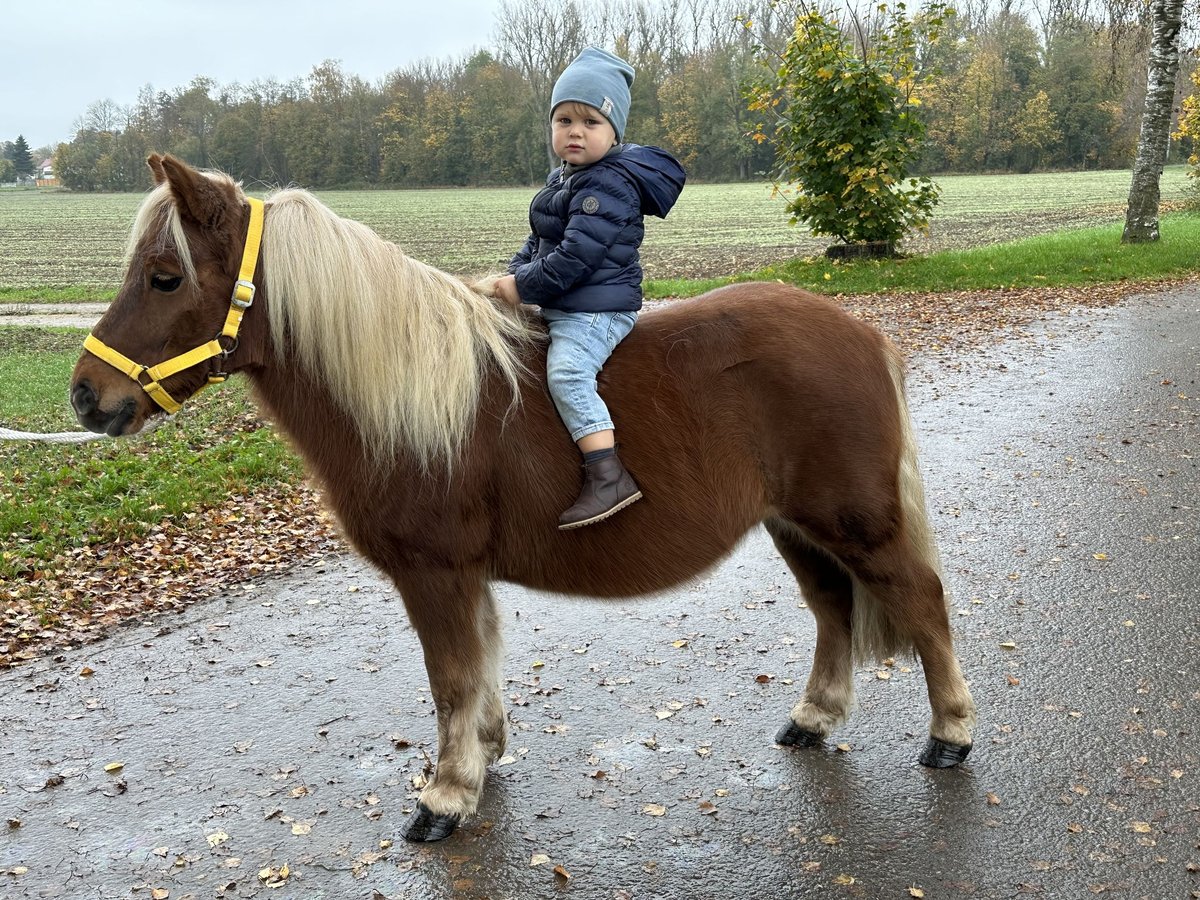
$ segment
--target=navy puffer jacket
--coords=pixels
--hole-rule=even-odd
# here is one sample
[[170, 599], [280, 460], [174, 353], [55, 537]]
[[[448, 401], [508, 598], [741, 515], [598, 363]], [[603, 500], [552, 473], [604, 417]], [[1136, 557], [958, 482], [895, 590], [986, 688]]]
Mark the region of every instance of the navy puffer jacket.
[[522, 302], [570, 312], [635, 311], [642, 307], [642, 270], [638, 251], [644, 235], [643, 215], [649, 214], [664, 218], [682, 191], [686, 176], [681, 164], [664, 149], [624, 143], [596, 163], [583, 167], [561, 166], [550, 173], [546, 186], [534, 196], [529, 210], [531, 236], [509, 264], [508, 271], [514, 275]]

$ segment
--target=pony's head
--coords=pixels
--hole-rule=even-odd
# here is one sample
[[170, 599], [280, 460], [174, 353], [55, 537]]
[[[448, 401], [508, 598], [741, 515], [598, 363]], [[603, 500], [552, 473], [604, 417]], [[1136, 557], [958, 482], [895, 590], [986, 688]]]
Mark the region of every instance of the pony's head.
[[198, 171], [172, 157], [153, 155], [148, 160], [156, 185], [141, 205], [128, 244], [124, 280], [118, 294], [89, 337], [72, 376], [70, 398], [79, 421], [89, 429], [115, 436], [139, 432], [150, 417], [172, 411], [204, 385], [245, 364], [249, 349], [239, 347], [238, 326], [255, 293], [248, 284], [236, 288], [252, 205], [229, 176]]
[[[341, 218], [305, 190], [274, 192], [266, 203], [247, 197], [227, 175], [198, 171], [171, 157], [149, 157], [157, 185], [140, 207], [129, 243], [127, 269], [121, 289], [87, 341], [72, 378], [71, 401], [81, 422], [90, 429], [116, 435], [136, 433], [154, 414], [171, 411], [207, 383], [244, 368], [259, 373], [261, 382], [303, 377], [309, 389], [320, 390], [357, 430], [365, 449], [383, 463], [402, 448], [423, 465], [452, 460], [473, 426], [486, 379], [496, 376], [510, 387], [514, 408], [520, 393], [523, 349], [537, 338], [520, 315], [458, 279], [410, 258], [362, 224]], [[256, 268], [262, 234], [261, 270]]]

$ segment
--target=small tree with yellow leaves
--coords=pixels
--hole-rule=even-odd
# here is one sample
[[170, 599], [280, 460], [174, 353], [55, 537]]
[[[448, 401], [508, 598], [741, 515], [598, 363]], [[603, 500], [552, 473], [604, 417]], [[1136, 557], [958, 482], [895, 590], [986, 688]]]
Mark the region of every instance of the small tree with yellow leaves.
[[1190, 208], [1200, 208], [1200, 67], [1191, 72], [1191, 80], [1195, 89], [1183, 102], [1183, 110], [1175, 137], [1180, 138], [1192, 138], [1192, 152], [1189, 158], [1189, 167], [1188, 176], [1191, 182], [1187, 204]]
[[764, 72], [750, 91], [751, 110], [775, 114], [776, 124], [773, 135], [760, 126], [753, 138], [773, 141], [776, 151], [776, 186], [787, 198], [792, 223], [805, 223], [814, 234], [835, 236], [848, 244], [875, 242], [891, 247], [911, 230], [926, 229], [940, 192], [929, 178], [909, 175], [925, 134], [917, 90], [924, 79], [918, 68], [918, 47], [936, 41], [940, 27], [954, 11], [934, 2], [916, 19], [907, 17], [904, 4], [877, 6], [883, 25], [869, 41], [859, 30], [857, 43], [831, 16], [802, 6], [785, 49], [764, 58]]

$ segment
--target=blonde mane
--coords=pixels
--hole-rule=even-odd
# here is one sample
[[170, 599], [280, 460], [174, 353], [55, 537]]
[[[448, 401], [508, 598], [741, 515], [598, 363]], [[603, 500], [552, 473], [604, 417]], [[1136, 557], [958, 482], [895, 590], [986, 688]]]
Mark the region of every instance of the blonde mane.
[[[336, 401], [355, 422], [371, 455], [384, 466], [401, 448], [409, 452], [424, 466], [453, 461], [473, 425], [485, 376], [493, 368], [513, 392], [510, 410], [520, 400], [521, 350], [537, 338], [520, 318], [457, 278], [411, 258], [360, 223], [340, 217], [306, 191], [286, 188], [268, 196], [261, 253], [270, 325], [276, 356], [294, 355], [297, 363], [325, 383]], [[171, 239], [188, 279], [196, 276], [183, 228], [166, 184], [153, 190], [139, 210], [130, 247], [157, 227], [159, 242]], [[221, 173], [204, 172], [206, 178], [229, 179]]]
[[301, 366], [320, 376], [357, 424], [368, 447], [382, 463], [404, 447], [424, 465], [453, 459], [473, 425], [487, 368], [494, 367], [508, 384], [517, 403], [523, 371], [519, 350], [533, 338], [521, 320], [460, 280], [409, 257], [361, 223], [339, 217], [305, 190], [287, 189], [269, 196], [262, 250], [271, 329], [277, 353], [294, 352]]

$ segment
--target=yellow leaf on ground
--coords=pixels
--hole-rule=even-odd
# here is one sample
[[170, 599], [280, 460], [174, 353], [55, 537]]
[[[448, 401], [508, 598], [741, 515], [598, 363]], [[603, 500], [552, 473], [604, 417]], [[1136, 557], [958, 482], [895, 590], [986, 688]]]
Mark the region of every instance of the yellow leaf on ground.
[[163, 888], [153, 888], [151, 894], [152, 900], [167, 900], [170, 895], [169, 889]]
[[543, 854], [534, 854], [531, 858], [530, 863], [530, 867], [534, 867], [546, 864], [550, 861], [550, 856]]
[[925, 894], [922, 889], [914, 885], [909, 888], [908, 891], [910, 895], [915, 898], [924, 898]]
[[667, 811], [666, 807], [660, 804], [651, 803], [644, 806], [643, 808], [643, 812], [654, 817], [661, 817], [666, 815]]
[[210, 847], [216, 847], [229, 840], [229, 835], [222, 831], [217, 831], [205, 836]]
[[117, 761], [118, 762], [112, 762], [104, 766], [104, 771], [111, 773], [117, 772], [123, 769], [125, 763]]

